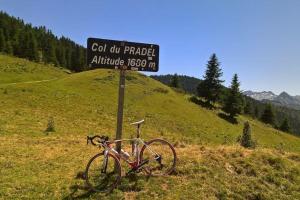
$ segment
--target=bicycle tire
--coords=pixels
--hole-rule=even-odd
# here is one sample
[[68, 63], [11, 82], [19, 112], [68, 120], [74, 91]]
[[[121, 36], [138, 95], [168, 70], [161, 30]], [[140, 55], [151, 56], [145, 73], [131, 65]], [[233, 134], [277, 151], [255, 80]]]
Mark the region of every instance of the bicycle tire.
[[[157, 168], [159, 166], [152, 166], [152, 164], [160, 165], [157, 160], [150, 162], [149, 160], [148, 166], [150, 166], [151, 174], [151, 175], [156, 176], [162, 176], [171, 174], [175, 169], [177, 158], [176, 152], [174, 148], [168, 141], [161, 139], [156, 138], [158, 139], [153, 139], [145, 143], [142, 148], [140, 152], [140, 161], [142, 162], [145, 160], [150, 159], [152, 153], [153, 157], [154, 156], [152, 152], [147, 155], [146, 154], [147, 147], [154, 150], [155, 151], [160, 151], [155, 153], [157, 153], [161, 156], [162, 160], [163, 161], [169, 165], [165, 171], [161, 169]], [[171, 158], [165, 158], [167, 151], [170, 157]], [[154, 145], [159, 145], [157, 146], [154, 149]], [[169, 149], [165, 148], [169, 146]]]
[[[105, 173], [102, 173], [101, 170], [103, 167], [104, 152], [97, 154], [90, 159], [86, 167], [85, 176], [86, 182], [89, 188], [94, 191], [97, 192], [110, 192], [117, 187], [121, 179], [121, 165], [118, 158], [115, 156], [109, 153], [107, 154], [108, 162], [107, 164]], [[96, 167], [96, 176], [94, 172], [94, 171], [93, 167]], [[103, 180], [98, 177], [96, 177], [100, 175], [100, 176], [103, 175]], [[105, 185], [105, 182], [110, 183]], [[114, 176], [110, 177], [108, 177], [112, 175]]]

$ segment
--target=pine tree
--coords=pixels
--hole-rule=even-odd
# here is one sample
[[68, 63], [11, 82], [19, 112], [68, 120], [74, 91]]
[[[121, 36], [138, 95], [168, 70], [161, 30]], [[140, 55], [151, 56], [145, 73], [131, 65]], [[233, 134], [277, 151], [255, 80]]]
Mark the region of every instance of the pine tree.
[[13, 47], [10, 41], [7, 41], [6, 46], [5, 52], [10, 55], [13, 55]]
[[179, 88], [179, 81], [177, 73], [176, 73], [171, 77], [170, 86], [175, 88]]
[[15, 31], [12, 42], [13, 54], [14, 55], [18, 56], [19, 54], [19, 36], [20, 32], [19, 29]]
[[56, 52], [55, 43], [54, 41], [50, 39], [48, 44], [48, 48], [47, 48], [45, 53], [46, 61], [49, 63], [51, 63], [57, 66], [58, 64], [58, 62], [56, 56]]
[[27, 58], [31, 60], [48, 63], [52, 63], [58, 65], [69, 68], [71, 70], [75, 71], [79, 71], [86, 70], [85, 66], [86, 56], [84, 47], [77, 44], [71, 40], [65, 37], [57, 38], [51, 31], [46, 29], [46, 27], [34, 27], [30, 24], [26, 24], [22, 19], [12, 17], [5, 13], [0, 11], [0, 52], [4, 52], [23, 58]]
[[85, 55], [86, 55], [85, 51], [86, 52], [81, 46], [78, 46], [79, 52], [79, 59], [78, 57], [79, 61], [80, 71], [83, 71], [85, 66], [86, 59]]
[[85, 60], [84, 59], [84, 54], [85, 54], [83, 50], [82, 51], [81, 46], [77, 45], [75, 45], [75, 47], [71, 54], [71, 61], [72, 65], [71, 66], [74, 71], [78, 72], [83, 71], [84, 67]]
[[241, 113], [243, 106], [243, 101], [242, 96], [239, 89], [240, 83], [239, 83], [237, 74], [234, 74], [234, 76], [231, 83], [230, 91], [225, 101], [225, 105], [223, 106], [223, 110], [230, 115], [231, 118], [235, 118], [237, 115]]
[[253, 115], [253, 111], [251, 103], [248, 101], [247, 100], [244, 108], [244, 113], [248, 115]]
[[77, 49], [73, 49], [71, 53], [71, 67], [74, 71], [78, 72], [80, 71], [79, 68], [78, 57], [78, 53]]
[[224, 81], [219, 79], [222, 75], [221, 69], [219, 67], [219, 63], [216, 54], [213, 54], [208, 62], [206, 72], [204, 78], [204, 80], [199, 84], [197, 88], [198, 92], [198, 96], [206, 98], [205, 99], [208, 104], [215, 103], [220, 97], [222, 85], [220, 84]]
[[27, 47], [26, 45], [27, 41], [25, 35], [26, 35], [25, 32], [18, 35], [18, 37], [19, 45], [17, 49], [16, 48], [17, 52], [17, 56], [22, 58], [26, 57]]
[[62, 66], [66, 67], [67, 65], [66, 57], [65, 52], [65, 48], [61, 46], [58, 48], [57, 47], [57, 51], [56, 55], [57, 55], [60, 66]]
[[254, 111], [254, 116], [255, 118], [259, 118], [259, 109], [256, 105]]
[[273, 109], [271, 104], [267, 104], [261, 117], [261, 119], [264, 123], [274, 125], [274, 119], [275, 117]]
[[255, 147], [255, 143], [252, 141], [251, 134], [251, 128], [249, 122], [245, 122], [244, 124], [243, 133], [241, 137], [240, 138], [240, 145], [246, 148]]
[[280, 130], [286, 132], [290, 132], [290, 126], [287, 118], [285, 118], [279, 128]]
[[66, 59], [66, 67], [71, 70], [72, 68], [72, 53], [71, 48], [67, 48], [65, 53]]
[[28, 36], [27, 46], [28, 56], [29, 59], [35, 61], [39, 61], [39, 54], [37, 46], [37, 42], [35, 36], [30, 32]]
[[81, 71], [83, 71], [87, 69], [86, 60], [86, 50], [82, 47], [80, 47], [80, 51], [81, 57], [80, 58], [81, 60], [80, 61]]
[[6, 47], [4, 33], [2, 29], [0, 29], [0, 52], [4, 52]]

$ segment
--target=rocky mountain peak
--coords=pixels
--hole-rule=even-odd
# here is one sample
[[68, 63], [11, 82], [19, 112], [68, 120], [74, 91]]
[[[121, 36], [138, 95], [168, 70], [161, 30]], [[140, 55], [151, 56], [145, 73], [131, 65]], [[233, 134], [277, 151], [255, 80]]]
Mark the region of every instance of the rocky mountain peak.
[[283, 92], [279, 94], [279, 97], [287, 98], [291, 98], [293, 96], [290, 96], [287, 92]]
[[288, 93], [284, 91], [278, 95], [277, 95], [270, 91], [255, 92], [251, 91], [245, 91], [243, 94], [257, 100], [266, 102], [270, 102], [277, 105], [288, 107], [300, 110], [300, 96], [292, 96], [288, 94]]

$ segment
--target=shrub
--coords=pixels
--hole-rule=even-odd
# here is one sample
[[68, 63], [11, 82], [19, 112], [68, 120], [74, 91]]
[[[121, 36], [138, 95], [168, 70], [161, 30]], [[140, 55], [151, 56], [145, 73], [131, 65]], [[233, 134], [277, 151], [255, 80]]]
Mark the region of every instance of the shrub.
[[190, 97], [189, 100], [190, 101], [198, 105], [202, 105], [204, 103], [196, 96], [194, 95]]
[[135, 80], [138, 79], [134, 76], [130, 75], [127, 74], [125, 77], [125, 79], [128, 81]]
[[286, 132], [290, 132], [291, 130], [289, 122], [287, 118], [285, 118], [282, 123], [279, 127], [280, 130]]
[[153, 90], [155, 92], [164, 93], [162, 94], [167, 94], [169, 91], [168, 90], [163, 88], [158, 87]]
[[185, 94], [186, 93], [183, 89], [179, 88], [175, 88], [174, 86], [173, 90], [178, 93]]
[[226, 135], [224, 136], [224, 140], [222, 144], [224, 145], [229, 143], [229, 137], [230, 136]]
[[277, 149], [279, 153], [284, 154], [284, 143], [280, 142], [279, 144], [275, 146], [275, 149]]
[[47, 133], [50, 132], [55, 132], [55, 128], [54, 119], [55, 118], [51, 117], [48, 119], [47, 129], [46, 127], [45, 133], [46, 131]]
[[244, 125], [243, 132], [239, 139], [240, 145], [246, 148], [254, 148], [256, 147], [256, 143], [252, 140], [251, 135], [251, 128], [249, 122], [245, 122]]

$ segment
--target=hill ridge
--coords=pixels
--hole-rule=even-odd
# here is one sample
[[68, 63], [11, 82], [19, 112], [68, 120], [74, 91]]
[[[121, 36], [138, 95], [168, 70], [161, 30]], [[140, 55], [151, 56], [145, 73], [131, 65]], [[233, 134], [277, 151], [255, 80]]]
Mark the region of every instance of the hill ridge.
[[[201, 107], [189, 101], [189, 95], [178, 93], [161, 83], [140, 73], [128, 72], [126, 76], [125, 105], [124, 110], [125, 132], [133, 129], [125, 123], [137, 119], [146, 118], [146, 124], [145, 128], [160, 135], [189, 143], [201, 143], [220, 144], [227, 142], [234, 145], [237, 137], [241, 134], [244, 121], [249, 121], [253, 127], [253, 132], [254, 136], [262, 146], [274, 147], [284, 143], [287, 149], [300, 149], [298, 146], [300, 139], [296, 137], [285, 134], [252, 119], [244, 116], [240, 116], [238, 125], [231, 124], [218, 116], [219, 110], [212, 111]], [[39, 126], [35, 125], [31, 128], [26, 128], [38, 135], [42, 128], [46, 128], [47, 118], [52, 116], [56, 119], [59, 133], [66, 134], [70, 129], [79, 134], [78, 129], [72, 127], [73, 121], [88, 123], [80, 128], [81, 131], [85, 130], [96, 131], [103, 128], [114, 134], [117, 105], [118, 75], [116, 71], [112, 70], [102, 70], [100, 69], [67, 75], [62, 71], [58, 73], [60, 77], [56, 80], [35, 85], [22, 85], [8, 86], [0, 85], [0, 92], [5, 90], [8, 94], [0, 96], [7, 101], [17, 105], [10, 108], [11, 115], [19, 109], [24, 109], [28, 111], [23, 114], [29, 116], [33, 123], [39, 123]], [[32, 101], [27, 101], [19, 102], [19, 98], [32, 99]], [[40, 115], [32, 116], [30, 113], [32, 109]], [[4, 65], [5, 59], [1, 59], [0, 64], [0, 68]], [[37, 64], [25, 61], [26, 65], [35, 65]], [[12, 127], [16, 121], [11, 121], [8, 127]], [[271, 140], [267, 134], [272, 134], [275, 139]], [[13, 132], [14, 129], [7, 128], [8, 132]], [[96, 118], [103, 118], [101, 122]], [[17, 62], [23, 62], [16, 58]], [[71, 116], [71, 110], [75, 113]], [[54, 66], [52, 70], [57, 70]], [[286, 138], [288, 142], [283, 142]], [[78, 104], [79, 101], [83, 105]], [[210, 126], [213, 122], [214, 126]], [[289, 143], [291, 147], [286, 144]]]

